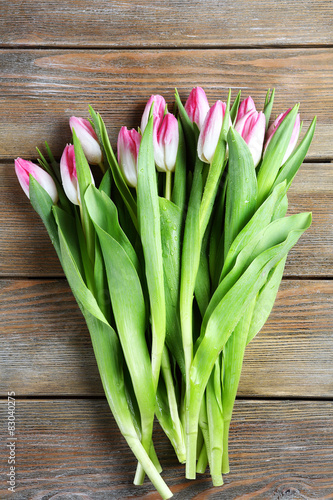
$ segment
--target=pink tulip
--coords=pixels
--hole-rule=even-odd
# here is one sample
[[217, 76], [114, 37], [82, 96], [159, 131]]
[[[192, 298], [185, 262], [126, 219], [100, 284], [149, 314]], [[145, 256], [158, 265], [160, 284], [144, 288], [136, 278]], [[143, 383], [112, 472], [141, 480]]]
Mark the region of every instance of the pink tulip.
[[197, 150], [199, 158], [204, 162], [211, 163], [217, 146], [221, 131], [223, 120], [225, 114], [226, 108], [226, 103], [221, 101], [217, 101], [210, 109], [207, 114], [200, 132], [198, 140]]
[[150, 111], [153, 102], [154, 103], [153, 112], [153, 119], [154, 123], [157, 118], [162, 120], [165, 112], [166, 107], [166, 103], [164, 98], [160, 95], [152, 95], [146, 104], [145, 109], [142, 116], [141, 123], [141, 130], [142, 135], [147, 125]]
[[137, 169], [137, 162], [138, 156], [141, 140], [141, 135], [134, 129], [128, 130], [127, 127], [122, 127], [119, 133], [117, 142], [117, 146], [118, 160], [121, 170], [128, 185], [132, 187], [136, 187], [137, 185], [138, 174]]
[[97, 136], [92, 126], [88, 120], [78, 117], [72, 116], [69, 121], [69, 124], [72, 131], [75, 130], [75, 133], [79, 140], [81, 144], [84, 153], [86, 157], [88, 162], [93, 165], [99, 165], [102, 161], [102, 152], [98, 140]]
[[[297, 114], [292, 134], [288, 147], [283, 159], [282, 164], [284, 164], [287, 160], [293, 151], [297, 143], [300, 131], [300, 116], [301, 115]], [[280, 114], [269, 128], [267, 132], [265, 145], [264, 148], [264, 155], [267, 148], [274, 134], [280, 125], [291, 110], [290, 108], [284, 113]]]
[[158, 118], [154, 121], [154, 130], [153, 134], [154, 148], [154, 156], [157, 170], [165, 172], [168, 171], [173, 171], [175, 167], [179, 141], [179, 132], [177, 119], [171, 113], [167, 113], [162, 119]]
[[44, 170], [30, 161], [25, 160], [21, 158], [17, 158], [15, 161], [15, 171], [20, 184], [27, 197], [30, 198], [29, 193], [29, 175], [31, 175], [44, 189], [49, 195], [53, 201], [54, 204], [56, 204], [58, 200], [58, 194], [57, 189], [55, 183], [50, 175]]
[[[60, 172], [64, 191], [67, 197], [72, 203], [76, 205], [80, 205], [80, 194], [75, 161], [74, 146], [68, 143], [65, 148], [62, 155], [60, 162]], [[94, 180], [92, 174], [91, 175], [92, 182], [94, 185]]]
[[257, 166], [261, 158], [265, 133], [266, 122], [265, 115], [261, 112], [251, 110], [237, 121], [235, 125], [235, 130], [240, 134], [247, 144], [249, 148], [252, 155], [255, 167]]
[[242, 118], [244, 116], [251, 111], [256, 111], [256, 107], [254, 102], [251, 96], [248, 97], [240, 103], [240, 104], [237, 115], [236, 122]]
[[200, 131], [202, 129], [203, 123], [208, 112], [210, 108], [205, 92], [201, 87], [197, 87], [192, 89], [188, 98], [185, 105], [185, 109], [191, 121], [197, 125]]

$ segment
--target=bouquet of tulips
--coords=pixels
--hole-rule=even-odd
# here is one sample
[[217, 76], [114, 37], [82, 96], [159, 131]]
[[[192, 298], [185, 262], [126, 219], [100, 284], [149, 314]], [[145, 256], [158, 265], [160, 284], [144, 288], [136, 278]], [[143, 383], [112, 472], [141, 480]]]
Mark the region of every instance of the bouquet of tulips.
[[[90, 108], [90, 120], [73, 117], [69, 120], [74, 142], [66, 146], [59, 165], [46, 144], [49, 161], [40, 153], [39, 166], [19, 158], [15, 162], [16, 175], [46, 227], [74, 295], [87, 323], [106, 397], [118, 426], [138, 461], [134, 484], [142, 484], [146, 473], [163, 498], [173, 496], [160, 474], [161, 469], [153, 442], [153, 423], [155, 415], [171, 442], [179, 461], [186, 464], [186, 478], [193, 479], [209, 467], [214, 486], [223, 484], [222, 474], [228, 473], [228, 433], [246, 346], [263, 326], [273, 306], [288, 253], [311, 223], [310, 212], [287, 216], [287, 191], [309, 148], [315, 130], [315, 118], [297, 146], [301, 125], [297, 105], [280, 115], [268, 128], [275, 93], [268, 91], [263, 110], [258, 113], [251, 96], [240, 102], [240, 92], [231, 106], [230, 91], [226, 103], [219, 100], [210, 108], [204, 90], [199, 87], [192, 90], [184, 107], [176, 90], [175, 114], [170, 113], [162, 96], [152, 95], [145, 108], [139, 130], [122, 127], [119, 133], [116, 156], [111, 146], [105, 125], [100, 115]], [[97, 188], [89, 165], [100, 165], [103, 175]]]

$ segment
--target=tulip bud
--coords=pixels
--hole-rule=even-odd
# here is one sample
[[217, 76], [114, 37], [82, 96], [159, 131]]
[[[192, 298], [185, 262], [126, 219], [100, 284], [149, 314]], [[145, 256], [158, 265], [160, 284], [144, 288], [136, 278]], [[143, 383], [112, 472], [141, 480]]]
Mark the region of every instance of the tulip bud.
[[152, 95], [148, 101], [142, 116], [141, 123], [141, 127], [140, 127], [142, 134], [143, 134], [148, 122], [150, 110], [153, 102], [154, 103], [153, 112], [153, 117], [154, 123], [157, 118], [162, 120], [165, 112], [166, 107], [166, 103], [164, 98], [160, 95]]
[[[65, 148], [62, 155], [60, 162], [60, 172], [64, 191], [67, 197], [72, 203], [76, 205], [80, 205], [80, 193], [77, 175], [74, 150], [74, 145], [68, 144]], [[92, 182], [94, 185], [94, 180], [92, 174], [91, 175]]]
[[[284, 164], [287, 160], [293, 151], [297, 143], [300, 131], [300, 116], [301, 115], [297, 114], [293, 130], [289, 144], [283, 159], [282, 164]], [[269, 128], [267, 132], [265, 145], [264, 148], [264, 155], [267, 148], [274, 134], [280, 125], [291, 110], [291, 107], [284, 113], [280, 114]]]
[[206, 116], [210, 108], [205, 92], [201, 87], [197, 87], [192, 89], [188, 98], [185, 105], [185, 109], [191, 121], [198, 126], [199, 130], [201, 130]]
[[257, 166], [261, 158], [265, 134], [266, 122], [265, 116], [263, 112], [259, 112], [251, 110], [236, 122], [235, 126], [235, 130], [240, 134], [247, 144], [249, 148], [252, 155], [255, 167]]
[[171, 113], [167, 113], [161, 121], [158, 117], [154, 122], [153, 140], [154, 144], [154, 156], [157, 170], [165, 172], [168, 171], [173, 171], [175, 167], [179, 141], [179, 132], [177, 119]]
[[221, 101], [217, 101], [210, 109], [207, 114], [202, 127], [199, 135], [197, 148], [198, 156], [203, 162], [210, 163], [212, 162], [221, 132], [223, 121], [226, 109], [226, 103]]
[[72, 133], [75, 129], [75, 133], [79, 140], [81, 144], [84, 153], [88, 162], [93, 165], [99, 165], [102, 161], [102, 152], [98, 140], [97, 136], [92, 126], [88, 120], [78, 117], [72, 116], [69, 121], [69, 123]]
[[29, 193], [29, 175], [31, 175], [44, 189], [49, 195], [53, 201], [54, 204], [56, 204], [58, 200], [58, 194], [56, 186], [54, 181], [50, 175], [44, 170], [30, 161], [25, 160], [21, 158], [17, 158], [15, 161], [15, 171], [20, 184], [27, 197], [30, 198]]
[[137, 169], [137, 162], [138, 156], [141, 140], [141, 135], [134, 129], [128, 130], [127, 127], [121, 127], [118, 137], [117, 144], [118, 162], [125, 179], [128, 185], [132, 187], [136, 187], [137, 185], [138, 174]]
[[251, 96], [248, 97], [240, 103], [240, 104], [237, 115], [236, 122], [242, 118], [244, 116], [251, 111], [251, 112], [256, 111], [256, 107], [254, 102]]

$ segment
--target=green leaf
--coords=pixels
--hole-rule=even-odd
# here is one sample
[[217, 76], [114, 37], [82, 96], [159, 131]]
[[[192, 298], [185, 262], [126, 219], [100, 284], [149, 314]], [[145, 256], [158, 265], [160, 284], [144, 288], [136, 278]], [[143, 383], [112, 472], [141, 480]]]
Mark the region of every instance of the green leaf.
[[113, 178], [116, 186], [123, 199], [132, 220], [137, 229], [137, 208], [136, 203], [125, 181], [110, 143], [107, 131], [104, 123], [100, 115], [95, 113], [93, 109], [90, 106], [90, 112], [93, 118], [96, 132], [104, 149], [105, 155], [112, 173]]
[[272, 193], [258, 209], [243, 229], [239, 233], [233, 242], [226, 257], [219, 282], [227, 275], [234, 265], [237, 257], [241, 251], [253, 238], [257, 238], [260, 233], [272, 220], [276, 206], [284, 196], [287, 189], [286, 182], [283, 182], [275, 187]]
[[230, 290], [245, 271], [260, 254], [273, 248], [287, 240], [288, 235], [304, 231], [310, 226], [311, 220], [311, 214], [306, 213], [293, 215], [282, 219], [275, 220], [265, 227], [258, 233], [253, 235], [239, 253], [232, 269], [223, 279], [214, 294], [210, 302], [202, 323], [202, 330], [199, 342], [201, 341], [211, 316], [218, 305], [226, 294]]
[[282, 278], [287, 256], [285, 256], [270, 272], [266, 282], [258, 294], [256, 301], [246, 342], [247, 344], [254, 338], [264, 325], [270, 314], [273, 307], [280, 284]]
[[258, 255], [252, 262], [246, 270], [223, 297], [211, 315], [192, 363], [190, 375], [190, 385], [187, 405], [189, 410], [187, 432], [191, 437], [188, 449], [188, 457], [192, 456], [197, 429], [200, 407], [204, 391], [217, 358], [242, 316], [266, 281], [269, 272], [288, 252], [300, 237], [303, 232], [309, 227], [311, 220], [310, 214], [304, 215], [303, 220], [299, 219], [300, 227], [289, 232], [285, 240], [279, 244], [269, 248]]
[[196, 278], [195, 289], [195, 295], [202, 317], [203, 317], [211, 297], [211, 284], [210, 279], [209, 264], [207, 252], [207, 248], [209, 239], [210, 231], [210, 224], [207, 229], [201, 246], [200, 261]]
[[253, 160], [250, 150], [240, 134], [231, 127], [228, 134], [229, 157], [228, 178], [226, 197], [225, 232], [224, 252], [226, 257], [231, 245], [239, 233], [249, 221], [254, 213], [256, 208], [257, 194], [257, 182]]
[[68, 282], [77, 301], [95, 317], [104, 323], [108, 324], [107, 320], [100, 309], [94, 296], [86, 285], [82, 276], [82, 267], [81, 260], [77, 246], [74, 244], [73, 233], [68, 234], [69, 227], [68, 220], [68, 214], [56, 207], [53, 210], [57, 222], [61, 253], [62, 258], [61, 260]]
[[185, 373], [184, 355], [183, 350], [179, 314], [180, 265], [180, 253], [182, 222], [182, 214], [180, 208], [164, 198], [159, 198], [161, 223], [161, 234], [165, 292], [166, 318], [166, 343], [170, 351], [175, 358], [183, 374]]
[[171, 199], [180, 209], [183, 213], [186, 199], [186, 146], [183, 132], [181, 123], [178, 117], [179, 143], [177, 154], [175, 170], [174, 179], [174, 185]]
[[181, 262], [180, 308], [180, 312], [182, 335], [186, 369], [186, 375], [188, 376], [193, 353], [193, 337], [192, 314], [193, 297], [195, 286], [197, 273], [200, 261], [201, 241], [199, 218], [200, 204], [202, 195], [203, 185], [202, 175], [203, 169], [203, 163], [197, 158], [194, 172], [185, 224]]
[[36, 148], [40, 156], [40, 159], [38, 159], [38, 162], [42, 168], [46, 170], [53, 179], [56, 185], [57, 190], [59, 198], [58, 205], [69, 213], [73, 215], [73, 205], [68, 199], [64, 192], [61, 180], [60, 172], [59, 167], [55, 170], [51, 169], [47, 161], [38, 148]]
[[105, 173], [99, 186], [99, 191], [103, 191], [110, 199], [111, 197], [112, 177], [111, 171], [109, 168]]
[[274, 134], [269, 144], [263, 157], [261, 165], [258, 174], [258, 196], [257, 205], [260, 206], [270, 192], [282, 163], [286, 151], [289, 145], [299, 107], [297, 103], [292, 110], [287, 115]]
[[191, 165], [195, 165], [197, 154], [197, 142], [198, 130], [194, 128], [193, 124], [187, 114], [185, 108], [182, 103], [177, 89], [175, 89], [175, 101], [177, 105], [186, 141], [186, 144], [188, 148], [189, 157]]
[[220, 193], [217, 195], [215, 205], [215, 210], [213, 214], [213, 222], [211, 232], [209, 247], [209, 266], [212, 285], [212, 289], [215, 290], [218, 284], [224, 261], [224, 234], [225, 202], [227, 182], [227, 175], [224, 180], [223, 185], [220, 189]]
[[85, 156], [80, 142], [76, 135], [75, 130], [73, 130], [73, 141], [74, 147], [76, 168], [80, 194], [80, 199], [81, 203], [80, 207], [81, 213], [81, 220], [87, 246], [87, 253], [92, 262], [94, 261], [95, 237], [93, 226], [88, 215], [84, 197], [86, 190], [92, 183], [90, 168]]
[[303, 139], [296, 149], [294, 150], [292, 154], [282, 166], [273, 184], [272, 189], [278, 184], [283, 181], [287, 180], [288, 190], [295, 176], [305, 157], [312, 141], [315, 129], [316, 123], [316, 116], [312, 121], [310, 126]]
[[113, 202], [103, 191], [99, 191], [95, 186], [91, 185], [87, 190], [85, 195], [85, 199], [89, 214], [95, 225], [97, 225], [118, 242], [126, 252], [136, 270], [139, 271], [139, 262], [136, 253], [127, 237], [119, 224], [117, 207]]
[[46, 228], [52, 243], [57, 253], [61, 262], [61, 254], [57, 227], [52, 211], [54, 205], [53, 201], [49, 195], [39, 183], [29, 174], [29, 193], [30, 201], [34, 209], [38, 214], [42, 220]]
[[137, 201], [139, 228], [145, 260], [145, 268], [150, 300], [153, 338], [152, 355], [152, 359], [154, 386], [156, 391], [157, 386], [163, 348], [165, 339], [166, 319], [164, 285], [162, 251], [161, 234], [159, 200], [157, 186], [153, 144], [153, 117], [151, 112], [149, 119], [143, 135], [139, 151], [138, 160], [138, 172]]
[[234, 125], [236, 120], [239, 106], [240, 102], [241, 95], [241, 91], [240, 89], [233, 104], [230, 111], [230, 118], [233, 125]]
[[270, 89], [268, 89], [266, 96], [265, 102], [264, 109], [263, 111], [265, 116], [266, 122], [266, 131], [268, 128], [269, 122], [273, 106], [275, 93], [275, 90], [274, 87], [270, 96]]
[[109, 291], [116, 325], [124, 355], [131, 377], [141, 415], [142, 441], [146, 450], [150, 450], [155, 401], [155, 394], [152, 377], [152, 373], [149, 354], [145, 337], [145, 303], [139, 277], [128, 255], [118, 242], [97, 225], [94, 220], [95, 227], [100, 243], [103, 254], [106, 269]]

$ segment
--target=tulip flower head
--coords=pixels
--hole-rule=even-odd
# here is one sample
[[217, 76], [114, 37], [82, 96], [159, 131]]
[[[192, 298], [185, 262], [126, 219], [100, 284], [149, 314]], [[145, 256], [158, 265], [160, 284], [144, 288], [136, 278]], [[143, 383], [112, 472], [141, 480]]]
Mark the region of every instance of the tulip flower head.
[[157, 169], [162, 172], [170, 171], [174, 171], [176, 162], [179, 140], [179, 133], [177, 120], [173, 114], [169, 113], [163, 116], [162, 120], [158, 117], [154, 122], [153, 138], [154, 148], [154, 156]]
[[210, 109], [207, 114], [200, 132], [198, 140], [197, 150], [200, 160], [207, 163], [211, 163], [213, 159], [220, 135], [222, 127], [224, 117], [226, 109], [226, 103], [221, 101], [217, 101]]
[[255, 167], [258, 165], [261, 158], [262, 153], [265, 134], [266, 122], [265, 115], [261, 112], [251, 110], [238, 120], [237, 119], [235, 126], [235, 130], [240, 134], [247, 144], [249, 148], [252, 155]]
[[201, 87], [194, 87], [191, 91], [185, 105], [185, 109], [191, 121], [197, 125], [200, 131], [202, 127], [207, 114], [210, 108], [205, 92]]
[[249, 96], [240, 103], [237, 115], [236, 122], [240, 120], [243, 117], [250, 112], [257, 111], [256, 108], [255, 104], [251, 96]]
[[137, 162], [138, 156], [141, 140], [141, 135], [134, 129], [128, 130], [127, 127], [122, 127], [119, 133], [117, 143], [117, 148], [118, 160], [120, 168], [128, 185], [132, 187], [136, 187], [138, 178], [137, 166]]
[[141, 123], [141, 127], [140, 127], [142, 134], [143, 134], [148, 122], [150, 110], [153, 103], [154, 103], [153, 112], [153, 120], [155, 123], [156, 119], [162, 120], [166, 109], [166, 102], [162, 95], [152, 95], [146, 104], [145, 109], [142, 116]]
[[[60, 162], [60, 172], [64, 191], [67, 197], [72, 203], [76, 205], [80, 205], [80, 193], [77, 175], [74, 150], [74, 145], [68, 144], [65, 148], [62, 155]], [[94, 180], [92, 174], [91, 175], [92, 182], [94, 185]]]
[[29, 193], [29, 187], [30, 175], [40, 184], [49, 195], [53, 201], [54, 204], [56, 204], [58, 200], [58, 194], [57, 189], [55, 183], [50, 175], [44, 170], [30, 161], [25, 160], [21, 158], [17, 158], [15, 161], [15, 171], [20, 184], [27, 197], [30, 198]]
[[75, 129], [75, 133], [79, 140], [81, 144], [84, 153], [88, 162], [93, 165], [99, 165], [102, 161], [102, 152], [98, 140], [97, 136], [92, 126], [88, 120], [78, 117], [72, 116], [69, 121], [69, 123], [72, 133]]
[[[301, 115], [297, 114], [293, 130], [289, 144], [283, 159], [282, 164], [284, 164], [287, 160], [293, 151], [297, 143], [300, 132], [300, 116]], [[265, 145], [264, 148], [264, 155], [267, 148], [274, 134], [283, 121], [292, 109], [290, 108], [284, 113], [280, 114], [269, 128], [267, 132]]]

